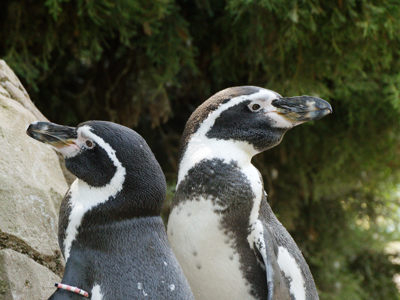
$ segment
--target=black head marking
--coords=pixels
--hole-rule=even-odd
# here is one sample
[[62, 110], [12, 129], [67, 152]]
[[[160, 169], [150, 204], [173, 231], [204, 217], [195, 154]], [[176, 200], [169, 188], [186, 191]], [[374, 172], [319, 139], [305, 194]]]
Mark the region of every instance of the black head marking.
[[225, 140], [233, 139], [234, 140], [247, 142], [253, 145], [257, 150], [262, 151], [277, 145], [282, 140], [283, 136], [287, 129], [274, 126], [275, 121], [264, 115], [262, 111], [256, 112], [251, 111], [248, 106], [251, 101], [249, 100], [240, 103], [222, 112], [206, 135], [207, 137]]
[[76, 176], [81, 179], [87, 183], [91, 186], [97, 187], [104, 186], [109, 183], [111, 179], [114, 175], [116, 171], [116, 167], [110, 158], [105, 150], [97, 145], [96, 145], [91, 149], [84, 149], [82, 152], [75, 156], [65, 159], [65, 163], [68, 170]]
[[226, 105], [215, 120], [206, 134], [208, 138], [227, 140], [242, 141], [251, 144], [257, 152], [264, 151], [275, 146], [280, 143], [286, 131], [295, 126], [307, 121], [316, 120], [332, 112], [330, 104], [324, 100], [316, 97], [306, 96], [284, 97], [270, 90], [249, 86], [226, 89], [214, 95], [197, 108], [188, 121], [183, 136], [182, 141], [181, 156], [185, 150], [191, 137], [195, 133], [210, 114], [228, 101], [232, 101], [239, 96], [244, 96], [236, 99], [240, 101]]
[[[103, 223], [110, 219], [124, 219], [136, 216], [151, 215], [159, 215], [162, 204], [165, 198], [166, 186], [165, 178], [162, 170], [145, 140], [137, 133], [131, 129], [111, 122], [99, 121], [89, 121], [74, 127], [64, 126], [48, 122], [35, 122], [28, 127], [27, 134], [38, 141], [51, 145], [64, 156], [66, 167], [83, 182], [94, 188], [110, 187], [100, 191], [104, 192], [106, 196], [113, 197], [112, 201], [106, 201], [87, 212], [84, 221], [92, 215], [92, 220], [97, 219]], [[117, 194], [112, 194], [114, 184], [119, 189]], [[68, 214], [67, 206], [64, 210]]]
[[246, 95], [250, 95], [258, 92], [260, 88], [253, 86], [239, 86], [225, 89], [215, 94], [208, 99], [199, 106], [192, 114], [188, 120], [185, 127], [181, 140], [181, 154], [183, 153], [189, 140], [193, 133], [197, 131], [201, 123], [207, 118], [210, 113], [218, 108], [221, 104], [225, 103], [231, 99], [239, 96]]
[[[138, 214], [159, 214], [163, 202], [165, 198], [166, 184], [163, 172], [154, 155], [144, 139], [137, 133], [131, 129], [124, 126], [109, 122], [101, 121], [89, 121], [79, 125], [78, 128], [85, 125], [90, 126], [91, 132], [100, 137], [115, 150], [115, 155], [118, 160], [126, 171], [125, 179], [123, 184], [123, 188], [118, 197], [118, 201], [108, 202], [97, 207], [101, 210], [104, 206], [104, 215], [99, 217], [107, 218], [113, 209], [119, 210], [118, 215], [122, 218], [128, 217], [132, 212], [133, 201], [138, 210]], [[113, 163], [108, 156], [107, 162], [98, 168], [108, 167], [108, 171], [102, 169], [103, 175], [97, 174], [104, 179], [113, 176], [116, 170], [115, 166], [111, 167], [109, 162]], [[100, 145], [96, 145], [93, 149], [86, 152], [90, 153]]]

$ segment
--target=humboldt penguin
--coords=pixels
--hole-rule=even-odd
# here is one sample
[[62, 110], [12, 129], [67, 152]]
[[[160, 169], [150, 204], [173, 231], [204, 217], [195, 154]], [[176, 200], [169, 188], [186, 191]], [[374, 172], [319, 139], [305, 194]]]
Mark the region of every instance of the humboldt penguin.
[[196, 300], [241, 300], [245, 299], [292, 300], [318, 300], [318, 293], [310, 270], [301, 252], [295, 242], [273, 213], [268, 202], [260, 173], [251, 163], [252, 157], [279, 144], [287, 131], [297, 125], [310, 120], [316, 120], [332, 112], [331, 104], [319, 98], [308, 96], [284, 97], [270, 90], [252, 86], [240, 86], [226, 89], [215, 94], [196, 109], [187, 122], [182, 138], [180, 163], [176, 190], [168, 223], [168, 238], [188, 280]]
[[57, 289], [49, 299], [82, 299], [87, 296], [93, 299], [193, 299], [193, 295], [180, 267], [169, 245], [160, 212], [166, 193], [166, 185], [165, 178], [160, 166], [146, 142], [138, 133], [126, 127], [114, 123], [102, 121], [89, 121], [74, 127], [63, 126], [47, 122], [35, 122], [28, 127], [27, 134], [38, 141], [48, 144], [63, 155], [67, 169], [73, 173], [77, 178], [72, 184], [61, 204], [59, 216], [58, 238], [60, 247], [66, 262], [65, 272], [61, 283], [56, 283]]

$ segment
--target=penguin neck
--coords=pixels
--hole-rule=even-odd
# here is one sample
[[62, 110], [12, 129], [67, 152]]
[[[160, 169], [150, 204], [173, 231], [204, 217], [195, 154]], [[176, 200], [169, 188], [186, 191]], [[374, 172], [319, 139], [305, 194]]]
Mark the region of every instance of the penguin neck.
[[[129, 171], [126, 178], [117, 190], [114, 186], [114, 193], [106, 192], [104, 188], [97, 188], [89, 186], [84, 182], [78, 179], [77, 188], [77, 202], [84, 207], [84, 215], [88, 218], [95, 224], [102, 224], [114, 221], [121, 221], [141, 217], [156, 216], [160, 215], [161, 208], [165, 197], [165, 187], [154, 185], [150, 188], [147, 188], [148, 183], [146, 180], [143, 185], [143, 178], [140, 178], [140, 174], [129, 174]], [[159, 179], [154, 175], [153, 179]], [[103, 199], [103, 201], [98, 200]]]
[[220, 159], [226, 162], [226, 163], [235, 162], [240, 166], [250, 166], [252, 157], [258, 153], [251, 144], [243, 141], [231, 140], [225, 140], [212, 138], [208, 138], [205, 136], [198, 136], [194, 135], [189, 141], [186, 147], [184, 147], [184, 151], [181, 157], [179, 168], [177, 186], [182, 181], [190, 169], [203, 160], [208, 159]]
[[105, 203], [110, 199], [114, 198], [122, 189], [126, 174], [125, 169], [121, 169], [121, 174], [114, 175], [114, 176], [110, 183], [102, 187], [93, 187], [89, 185], [81, 179], [76, 179], [72, 184], [65, 199], [67, 202], [68, 209], [63, 212], [69, 215], [67, 216], [60, 216], [60, 218], [69, 220], [65, 225], [65, 238], [63, 242], [64, 248], [64, 256], [67, 261], [70, 253], [72, 243], [76, 238], [84, 216], [93, 211], [97, 207]]
[[132, 188], [124, 188], [127, 184], [132, 185], [130, 180], [125, 180], [125, 176], [114, 185], [101, 187], [92, 187], [80, 179], [76, 179], [72, 184], [65, 200], [68, 207], [63, 213], [67, 215], [61, 217], [68, 221], [63, 225], [65, 228], [65, 237], [63, 241], [64, 255], [65, 259], [68, 259], [70, 252], [72, 243], [76, 238], [80, 229], [87, 227], [86, 223], [96, 226], [106, 224], [110, 224], [139, 217], [152, 216], [159, 216], [162, 203], [165, 197], [165, 188], [156, 188], [152, 189], [151, 197], [157, 200], [154, 205], [149, 204], [148, 197], [145, 190], [135, 195], [132, 191]]

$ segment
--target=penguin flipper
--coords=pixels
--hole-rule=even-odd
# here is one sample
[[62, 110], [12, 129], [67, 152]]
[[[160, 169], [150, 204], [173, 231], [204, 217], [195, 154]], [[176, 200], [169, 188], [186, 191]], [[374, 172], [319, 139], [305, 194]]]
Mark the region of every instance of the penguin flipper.
[[272, 262], [275, 256], [272, 250], [271, 254], [270, 238], [265, 239], [265, 232], [264, 236], [260, 236], [256, 237], [254, 243], [256, 255], [259, 261], [264, 265], [266, 274], [267, 292], [268, 290], [267, 300], [271, 300], [275, 299], [274, 294], [274, 268]]
[[291, 299], [289, 290], [282, 277], [281, 271], [277, 262], [277, 256], [273, 246], [274, 241], [273, 236], [268, 227], [263, 224], [263, 233], [256, 237], [254, 241], [254, 247], [258, 260], [265, 266], [267, 289], [268, 293], [267, 298], [269, 300], [276, 300]]

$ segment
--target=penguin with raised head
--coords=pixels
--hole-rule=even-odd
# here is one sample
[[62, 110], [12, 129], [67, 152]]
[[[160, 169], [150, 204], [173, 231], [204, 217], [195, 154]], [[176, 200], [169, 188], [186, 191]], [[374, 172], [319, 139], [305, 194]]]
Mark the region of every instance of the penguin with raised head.
[[310, 270], [298, 247], [288, 232], [277, 219], [269, 206], [260, 173], [251, 163], [252, 156], [278, 145], [287, 131], [291, 128], [306, 121], [318, 119], [332, 112], [330, 104], [322, 99], [310, 96], [284, 97], [273, 91], [253, 86], [230, 87], [215, 94], [196, 109], [187, 122], [182, 139], [181, 154], [176, 192], [168, 223], [168, 238], [190, 284], [194, 295], [197, 300], [229, 299], [308, 300], [318, 299], [316, 287]]
[[66, 166], [77, 178], [72, 184], [61, 204], [59, 219], [59, 244], [66, 262], [65, 272], [61, 283], [55, 284], [58, 288], [49, 299], [82, 299], [86, 296], [96, 300], [103, 299], [193, 299], [193, 295], [180, 267], [169, 245], [160, 212], [166, 193], [166, 184], [164, 174], [145, 140], [133, 130], [115, 123], [100, 121], [89, 121], [74, 127], [68, 127], [46, 122], [35, 122], [28, 127], [27, 134], [37, 140], [51, 145], [64, 156]]

